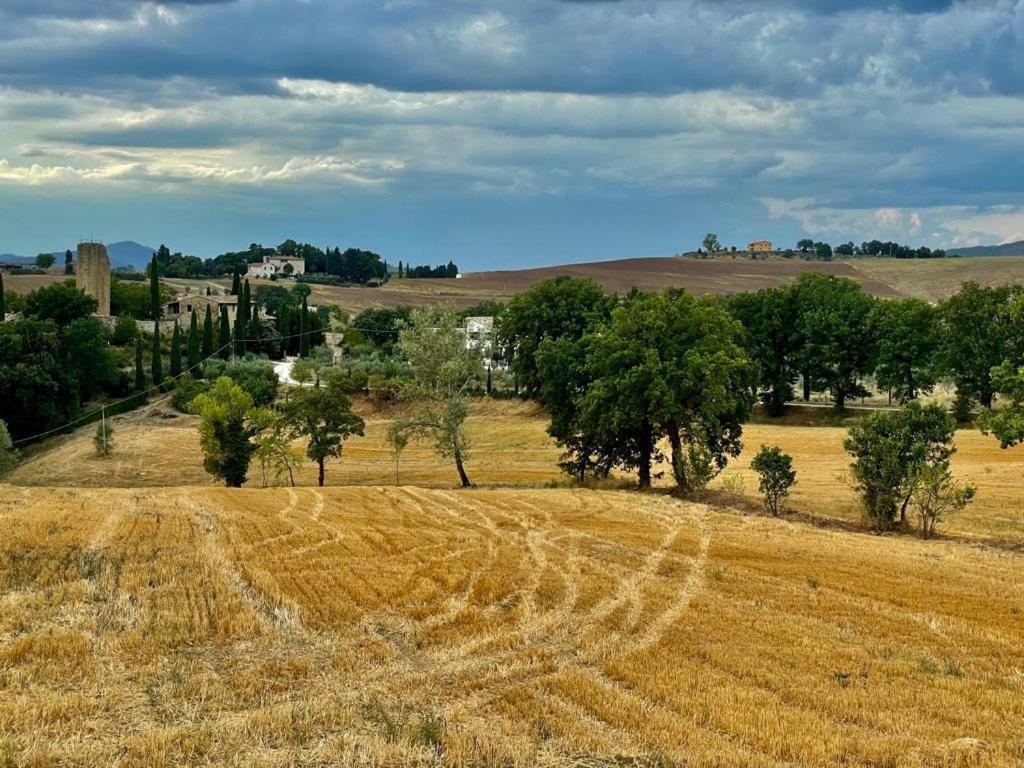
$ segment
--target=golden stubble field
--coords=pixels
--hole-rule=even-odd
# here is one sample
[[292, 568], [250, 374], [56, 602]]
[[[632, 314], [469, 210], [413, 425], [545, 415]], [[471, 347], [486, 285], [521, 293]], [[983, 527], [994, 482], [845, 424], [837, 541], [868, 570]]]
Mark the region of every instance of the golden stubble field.
[[490, 489], [459, 491], [383, 487], [270, 489], [55, 489], [2, 487], [0, 500], [0, 763], [14, 765], [233, 766], [432, 765], [1011, 766], [1024, 759], [1024, 561], [1014, 554], [953, 543], [856, 534], [706, 508], [657, 494], [569, 489]]

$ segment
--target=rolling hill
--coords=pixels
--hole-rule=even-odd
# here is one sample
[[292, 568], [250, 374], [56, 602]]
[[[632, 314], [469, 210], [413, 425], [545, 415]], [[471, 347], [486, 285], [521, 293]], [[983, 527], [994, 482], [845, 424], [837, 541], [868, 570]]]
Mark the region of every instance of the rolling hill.
[[947, 251], [948, 255], [970, 257], [1007, 256], [1019, 256], [1024, 255], [1024, 240], [1023, 240], [994, 245], [968, 247], [951, 249]]
[[[132, 267], [143, 270], [156, 249], [133, 241], [120, 241], [106, 245], [112, 267]], [[9, 263], [23, 263], [27, 266], [34, 266], [35, 256], [26, 256], [10, 253], [0, 254], [0, 262]], [[65, 255], [65, 249], [51, 251], [58, 262], [62, 263]], [[77, 255], [77, 250], [71, 251]]]

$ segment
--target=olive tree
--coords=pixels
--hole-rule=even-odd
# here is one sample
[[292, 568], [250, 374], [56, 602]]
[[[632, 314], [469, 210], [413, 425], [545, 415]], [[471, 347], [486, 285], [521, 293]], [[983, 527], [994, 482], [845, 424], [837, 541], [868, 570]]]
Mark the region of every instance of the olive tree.
[[416, 311], [412, 315], [410, 324], [400, 330], [397, 348], [399, 356], [408, 362], [413, 376], [403, 384], [400, 398], [414, 406], [410, 414], [400, 416], [391, 424], [395, 432], [408, 438], [423, 437], [432, 439], [439, 456], [453, 459], [463, 488], [471, 485], [464, 464], [470, 452], [465, 429], [465, 422], [469, 413], [470, 394], [481, 387], [485, 375], [482, 357], [478, 349], [468, 344], [459, 327], [459, 317], [453, 308], [435, 307]]

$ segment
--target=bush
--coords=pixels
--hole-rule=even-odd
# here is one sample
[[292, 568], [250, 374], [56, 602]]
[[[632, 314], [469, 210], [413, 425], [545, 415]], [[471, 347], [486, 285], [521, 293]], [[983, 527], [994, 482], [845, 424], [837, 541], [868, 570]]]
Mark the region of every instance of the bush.
[[192, 401], [195, 397], [208, 391], [210, 386], [208, 382], [197, 380], [188, 375], [184, 375], [178, 381], [171, 399], [172, 404], [174, 408], [183, 413], [191, 413], [190, 406]]
[[6, 473], [15, 467], [18, 462], [18, 454], [14, 447], [5, 421], [0, 420], [0, 474]]
[[109, 421], [102, 421], [97, 424], [97, 428], [94, 437], [94, 443], [97, 455], [101, 457], [105, 457], [109, 455], [113, 449], [114, 442], [113, 437], [114, 431], [113, 427]]
[[271, 363], [267, 360], [250, 357], [225, 361], [218, 359], [208, 360], [203, 367], [203, 377], [211, 381], [224, 376], [230, 378], [250, 396], [255, 407], [269, 406], [275, 399], [279, 381]]
[[792, 466], [792, 457], [784, 452], [777, 446], [770, 448], [762, 444], [760, 450], [751, 463], [751, 468], [758, 473], [760, 480], [759, 488], [765, 499], [765, 506], [772, 515], [776, 516], [782, 511], [785, 499], [796, 480], [796, 473]]
[[125, 315], [117, 317], [114, 329], [110, 338], [111, 343], [117, 346], [126, 346], [134, 344], [135, 340], [140, 337], [140, 332], [137, 324], [134, 319]]

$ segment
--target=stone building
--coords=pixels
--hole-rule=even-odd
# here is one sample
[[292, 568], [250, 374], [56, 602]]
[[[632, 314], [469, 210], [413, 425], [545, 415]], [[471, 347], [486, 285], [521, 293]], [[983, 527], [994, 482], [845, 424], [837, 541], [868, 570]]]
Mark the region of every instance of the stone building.
[[220, 306], [226, 306], [229, 322], [234, 324], [238, 306], [238, 297], [233, 295], [203, 295], [181, 294], [163, 307], [163, 319], [172, 321], [180, 319], [188, 321], [192, 312], [195, 311], [200, 322], [204, 320], [207, 305], [211, 307], [211, 312], [215, 323], [219, 320]]
[[763, 240], [760, 240], [749, 243], [748, 247], [748, 252], [771, 252], [773, 249], [773, 245], [771, 241]]
[[250, 264], [247, 273], [251, 276], [268, 279], [274, 276], [281, 276], [290, 277], [305, 274], [305, 263], [304, 258], [296, 256], [287, 256], [276, 253], [275, 254], [263, 257], [262, 263]]
[[102, 316], [111, 316], [110, 302], [111, 266], [105, 246], [101, 243], [86, 242], [78, 245], [77, 253], [78, 257], [75, 267], [76, 286], [97, 300], [98, 306], [95, 314]]

